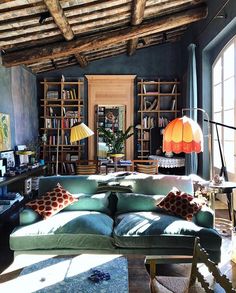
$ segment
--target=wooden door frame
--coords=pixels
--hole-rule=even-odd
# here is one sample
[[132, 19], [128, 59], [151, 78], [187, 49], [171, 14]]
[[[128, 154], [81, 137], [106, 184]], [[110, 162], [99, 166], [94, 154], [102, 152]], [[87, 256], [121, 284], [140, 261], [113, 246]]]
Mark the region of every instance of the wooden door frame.
[[[88, 126], [96, 132], [95, 125], [95, 115], [94, 111], [95, 109], [95, 105], [124, 105], [126, 109], [125, 122], [126, 123], [125, 128], [126, 128], [130, 125], [134, 125], [134, 80], [137, 75], [85, 75], [88, 81]], [[95, 136], [93, 136], [88, 138], [88, 159], [96, 159], [95, 156], [96, 153], [95, 148]], [[134, 155], [134, 149], [133, 136], [126, 141], [126, 159], [133, 159]]]

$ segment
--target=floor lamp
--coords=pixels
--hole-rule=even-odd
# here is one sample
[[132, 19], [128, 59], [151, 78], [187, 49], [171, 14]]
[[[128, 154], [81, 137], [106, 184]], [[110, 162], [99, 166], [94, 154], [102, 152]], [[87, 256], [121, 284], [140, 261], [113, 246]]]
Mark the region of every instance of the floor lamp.
[[[75, 124], [71, 127], [70, 138], [70, 143], [76, 142], [93, 135], [94, 133], [90, 128], [83, 123], [81, 122]], [[59, 126], [57, 129], [57, 144], [56, 163], [56, 175], [58, 175], [58, 171], [59, 147]]]
[[[168, 124], [164, 130], [163, 137], [163, 152], [172, 152], [178, 154], [182, 152], [185, 153], [199, 153], [203, 151], [203, 134], [199, 124], [187, 116], [183, 116], [184, 117], [177, 118], [173, 120]], [[209, 117], [206, 111], [200, 108], [183, 108], [182, 111], [182, 115], [184, 111], [201, 111], [206, 117], [206, 121], [208, 121], [208, 143], [209, 157], [210, 175], [210, 179], [212, 179], [213, 171], [212, 157], [211, 146], [211, 139], [209, 121]]]

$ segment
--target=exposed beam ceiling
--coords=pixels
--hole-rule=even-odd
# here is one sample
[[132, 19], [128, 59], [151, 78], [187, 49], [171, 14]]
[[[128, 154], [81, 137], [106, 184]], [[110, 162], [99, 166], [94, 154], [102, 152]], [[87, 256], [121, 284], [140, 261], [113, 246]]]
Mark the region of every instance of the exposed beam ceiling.
[[26, 65], [35, 73], [53, 70], [77, 64], [84, 68], [92, 61], [127, 53], [131, 57], [137, 50], [169, 42], [175, 42], [181, 39], [186, 30], [193, 23], [207, 17], [207, 8], [204, 0], [77, 0], [6, 0], [0, 2], [0, 48], [2, 52], [2, 63], [6, 66]]

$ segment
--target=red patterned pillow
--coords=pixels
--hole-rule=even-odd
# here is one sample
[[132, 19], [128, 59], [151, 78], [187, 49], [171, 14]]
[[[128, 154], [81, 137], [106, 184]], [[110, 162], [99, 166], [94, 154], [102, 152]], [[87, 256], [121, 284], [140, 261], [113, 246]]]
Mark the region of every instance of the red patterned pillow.
[[72, 194], [71, 194], [67, 191], [58, 183], [56, 187], [51, 192], [47, 192], [46, 195], [43, 196], [37, 199], [30, 201], [25, 205], [31, 208], [39, 214], [45, 219], [46, 219], [57, 213], [67, 206], [74, 202], [78, 200], [79, 199], [74, 198]]
[[182, 192], [175, 188], [168, 193], [168, 195], [156, 206], [164, 210], [173, 215], [181, 217], [189, 221], [191, 221], [194, 214], [198, 212], [201, 208], [202, 204], [196, 202], [193, 196], [190, 195], [186, 193]]

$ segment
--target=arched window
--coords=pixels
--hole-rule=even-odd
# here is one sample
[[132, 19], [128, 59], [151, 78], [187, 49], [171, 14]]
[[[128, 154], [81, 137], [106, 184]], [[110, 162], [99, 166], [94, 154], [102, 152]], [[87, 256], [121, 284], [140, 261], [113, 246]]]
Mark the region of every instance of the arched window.
[[[213, 100], [212, 107], [213, 121], [235, 127], [236, 125], [236, 96], [235, 92], [236, 84], [236, 35], [224, 48], [217, 57], [213, 65]], [[230, 129], [222, 126], [218, 126], [219, 136], [225, 158], [226, 168], [228, 172], [229, 178], [231, 181], [236, 179], [236, 162], [235, 158], [236, 150], [235, 138], [236, 134], [236, 130]], [[215, 169], [215, 173], [219, 173], [222, 165], [217, 138], [215, 126], [213, 124], [213, 161]]]

